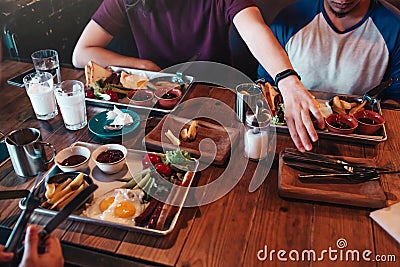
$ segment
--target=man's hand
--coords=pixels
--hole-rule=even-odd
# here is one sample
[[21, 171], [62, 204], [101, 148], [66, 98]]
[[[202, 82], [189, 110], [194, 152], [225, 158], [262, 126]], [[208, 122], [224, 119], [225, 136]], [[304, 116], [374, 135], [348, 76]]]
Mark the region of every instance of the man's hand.
[[27, 230], [25, 238], [25, 248], [23, 257], [21, 262], [19, 266], [22, 267], [63, 267], [64, 263], [61, 246], [59, 240], [54, 237], [50, 235], [45, 244], [46, 246], [44, 254], [38, 254], [39, 239], [38, 230], [36, 226], [30, 225]]
[[310, 112], [314, 116], [318, 123], [318, 127], [323, 130], [324, 126], [324, 119], [319, 109], [317, 101], [314, 98], [295, 76], [289, 76], [279, 82], [279, 88], [283, 97], [285, 106], [285, 119], [292, 139], [299, 151], [312, 150], [312, 142], [316, 142], [318, 140], [318, 136], [314, 128], [314, 126], [310, 116]]
[[4, 246], [2, 245], [0, 245], [0, 263], [3, 263], [11, 261], [13, 257], [13, 253], [9, 252], [4, 252]]

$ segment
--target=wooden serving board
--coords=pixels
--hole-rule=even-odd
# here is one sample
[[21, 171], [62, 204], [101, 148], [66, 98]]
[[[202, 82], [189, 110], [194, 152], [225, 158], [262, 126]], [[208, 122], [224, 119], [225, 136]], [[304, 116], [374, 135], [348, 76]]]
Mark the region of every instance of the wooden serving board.
[[[380, 208], [385, 207], [386, 197], [379, 180], [372, 181], [356, 184], [338, 184], [304, 183], [299, 180], [298, 175], [301, 172], [286, 165], [283, 159], [283, 152], [281, 152], [279, 158], [278, 189], [279, 195], [283, 197], [316, 201], [354, 206], [374, 208]], [[374, 166], [373, 161], [362, 158], [354, 158], [346, 157], [345, 160], [352, 162], [364, 162], [370, 165]]]
[[[235, 143], [239, 134], [239, 129], [225, 127], [206, 121], [196, 119], [197, 121], [197, 135], [195, 140], [189, 142], [185, 142], [180, 138], [181, 143], [179, 148], [188, 152], [194, 157], [202, 161], [211, 162], [217, 165], [224, 165], [230, 154], [231, 148]], [[144, 141], [147, 148], [158, 151], [162, 151], [166, 149], [176, 149], [179, 147], [172, 144], [165, 134], [169, 129], [177, 137], [179, 137], [181, 129], [189, 127], [191, 120], [169, 114], [165, 116], [153, 130], [146, 135]]]

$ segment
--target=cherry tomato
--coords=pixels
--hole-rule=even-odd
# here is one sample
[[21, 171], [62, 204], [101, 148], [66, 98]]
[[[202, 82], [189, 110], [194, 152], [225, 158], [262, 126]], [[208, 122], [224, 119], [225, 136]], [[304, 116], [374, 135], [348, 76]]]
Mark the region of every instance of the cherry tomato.
[[114, 102], [118, 102], [118, 94], [109, 89], [110, 90], [106, 90], [105, 94], [109, 95], [111, 97], [110, 101]]
[[161, 163], [157, 163], [155, 166], [157, 172], [163, 176], [167, 177], [172, 175], [172, 170], [170, 166], [166, 164]]
[[142, 160], [142, 165], [144, 168], [148, 168], [151, 164], [154, 165], [161, 162], [161, 160], [157, 155], [149, 153], [150, 154], [146, 154]]
[[90, 90], [91, 91], [86, 91], [85, 94], [86, 98], [89, 98], [94, 99], [95, 97], [95, 96], [94, 92]]
[[132, 99], [134, 94], [138, 91], [135, 89], [134, 89], [132, 90], [129, 92], [128, 91], [127, 97], [130, 99]]

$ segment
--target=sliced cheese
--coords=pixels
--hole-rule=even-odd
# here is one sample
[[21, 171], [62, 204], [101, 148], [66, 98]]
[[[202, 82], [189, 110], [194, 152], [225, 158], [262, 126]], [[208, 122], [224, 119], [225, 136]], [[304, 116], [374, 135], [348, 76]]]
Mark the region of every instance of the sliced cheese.
[[128, 88], [134, 89], [143, 88], [145, 87], [147, 80], [148, 82], [148, 78], [145, 74], [139, 75], [133, 74], [129, 74], [123, 71], [121, 72], [120, 83], [121, 83], [123, 87]]

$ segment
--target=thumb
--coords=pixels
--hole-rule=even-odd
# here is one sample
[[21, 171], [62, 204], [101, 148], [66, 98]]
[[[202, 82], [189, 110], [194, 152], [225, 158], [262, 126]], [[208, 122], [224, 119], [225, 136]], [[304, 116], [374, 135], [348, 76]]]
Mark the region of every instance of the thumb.
[[35, 257], [35, 259], [38, 255], [38, 246], [39, 240], [38, 229], [33, 225], [29, 225], [27, 231], [25, 238], [25, 249], [24, 256], [27, 255], [29, 255], [29, 257]]

